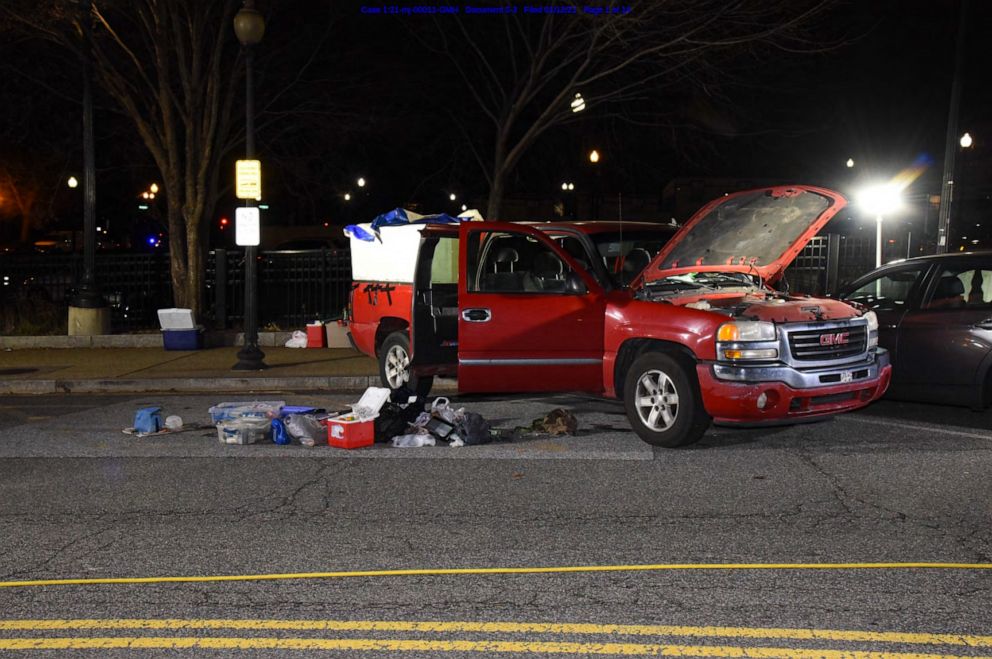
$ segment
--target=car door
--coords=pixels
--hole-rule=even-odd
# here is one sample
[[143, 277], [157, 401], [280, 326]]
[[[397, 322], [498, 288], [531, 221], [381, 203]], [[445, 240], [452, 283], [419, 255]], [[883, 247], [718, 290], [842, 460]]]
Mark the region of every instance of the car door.
[[899, 378], [898, 358], [899, 344], [899, 329], [902, 321], [908, 310], [915, 305], [919, 298], [925, 273], [931, 268], [927, 262], [912, 262], [885, 267], [870, 273], [852, 284], [851, 289], [840, 296], [844, 299], [865, 305], [877, 314], [879, 325], [879, 345], [889, 351], [893, 366], [893, 378]]
[[925, 398], [934, 402], [971, 403], [970, 397], [975, 396], [983, 374], [980, 369], [992, 351], [992, 259], [980, 260], [943, 259], [934, 272], [920, 305], [908, 311], [900, 324], [899, 343], [901, 377]]
[[461, 275], [459, 279], [458, 360], [458, 390], [466, 392], [581, 391], [602, 392], [603, 336], [605, 303], [602, 289], [570, 256], [539, 231], [521, 225], [488, 222], [484, 223], [464, 223], [461, 227]]

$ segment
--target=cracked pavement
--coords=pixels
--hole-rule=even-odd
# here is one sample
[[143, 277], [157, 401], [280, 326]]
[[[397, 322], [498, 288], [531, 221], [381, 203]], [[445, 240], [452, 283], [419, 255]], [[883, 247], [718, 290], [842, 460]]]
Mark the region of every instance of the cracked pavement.
[[[342, 451], [324, 448], [221, 445], [209, 431], [138, 439], [120, 434], [136, 408], [154, 402], [195, 422], [215, 400], [206, 396], [7, 398], [0, 410], [0, 570], [3, 580], [64, 578], [252, 574], [407, 568], [695, 563], [989, 562], [992, 551], [992, 411], [976, 415], [964, 410], [884, 403], [826, 423], [761, 430], [711, 429], [699, 445], [685, 450], [654, 450], [631, 437], [618, 405], [578, 397], [478, 398], [457, 401], [506, 427], [523, 425], [556, 406], [572, 409], [584, 430], [579, 436], [475, 447]], [[0, 588], [3, 618], [208, 617], [519, 620], [913, 630], [989, 634], [992, 571], [939, 570], [745, 571], [433, 576], [244, 582]], [[285, 394], [277, 397], [298, 404], [349, 402], [351, 395]]]

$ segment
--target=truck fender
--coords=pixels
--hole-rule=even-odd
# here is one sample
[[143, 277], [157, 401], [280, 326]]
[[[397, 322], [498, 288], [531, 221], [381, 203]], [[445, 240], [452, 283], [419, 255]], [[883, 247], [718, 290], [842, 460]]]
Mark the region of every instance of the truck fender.
[[[662, 339], [648, 338], [634, 338], [623, 341], [616, 354], [612, 371], [612, 388], [614, 397], [623, 399], [623, 386], [626, 374], [632, 363], [644, 352], [653, 351], [664, 352], [685, 362], [688, 372], [695, 374], [695, 366], [698, 361], [697, 356], [687, 347], [679, 343]], [[607, 394], [611, 387], [607, 387]]]

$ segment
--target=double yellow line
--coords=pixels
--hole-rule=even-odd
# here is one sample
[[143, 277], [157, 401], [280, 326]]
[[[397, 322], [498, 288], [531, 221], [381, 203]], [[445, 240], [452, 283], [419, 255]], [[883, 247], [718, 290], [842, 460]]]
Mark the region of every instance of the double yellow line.
[[642, 571], [745, 570], [874, 570], [921, 569], [992, 570], [992, 563], [912, 562], [886, 562], [882, 563], [720, 563], [572, 566], [468, 568], [369, 570], [245, 575], [171, 576], [120, 578], [80, 578], [10, 581], [0, 581], [0, 588], [73, 585], [188, 583], [309, 579], [325, 579], [371, 577], [523, 574], [630, 572]]
[[180, 637], [141, 636], [0, 638], [0, 650], [141, 649], [231, 649], [411, 651], [609, 655], [690, 656], [765, 658], [769, 657], [847, 659], [928, 659], [950, 655], [927, 653], [751, 646], [670, 644], [618, 642], [618, 637], [713, 638], [743, 640], [778, 640], [911, 645], [951, 646], [959, 648], [992, 648], [992, 636], [842, 630], [606, 624], [437, 621], [172, 619], [73, 619], [65, 620], [0, 620], [0, 632], [21, 631], [141, 630], [198, 631], [209, 630], [270, 631], [394, 632], [421, 633], [598, 635], [608, 637], [610, 642], [583, 642], [512, 640], [459, 640], [339, 638], [298, 638], [190, 636]]

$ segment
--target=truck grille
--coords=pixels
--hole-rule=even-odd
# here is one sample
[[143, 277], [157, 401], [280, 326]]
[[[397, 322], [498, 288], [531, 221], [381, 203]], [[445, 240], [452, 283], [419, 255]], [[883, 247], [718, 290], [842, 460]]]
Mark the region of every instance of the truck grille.
[[791, 332], [788, 336], [789, 348], [794, 359], [806, 361], [820, 361], [855, 356], [865, 351], [867, 346], [867, 326], [862, 324], [853, 326]]

